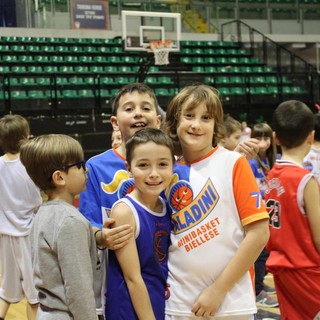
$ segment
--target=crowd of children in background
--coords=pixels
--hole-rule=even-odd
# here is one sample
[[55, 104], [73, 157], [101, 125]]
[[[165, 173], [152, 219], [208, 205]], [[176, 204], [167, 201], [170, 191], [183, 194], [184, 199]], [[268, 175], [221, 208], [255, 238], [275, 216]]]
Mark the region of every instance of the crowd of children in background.
[[[168, 106], [165, 118], [159, 107], [155, 94], [146, 84], [132, 83], [121, 88], [112, 101], [112, 148], [84, 162], [83, 151], [79, 143], [66, 135], [43, 135], [27, 142], [29, 130], [26, 120], [19, 116], [5, 116], [0, 121], [0, 145], [6, 154], [0, 158], [0, 173], [8, 178], [1, 183], [0, 220], [0, 237], [2, 280], [0, 292], [0, 319], [4, 319], [10, 303], [18, 302], [24, 295], [28, 300], [28, 319], [54, 319], [96, 319], [105, 313], [107, 319], [204, 319], [255, 320], [256, 306], [272, 307], [278, 305], [277, 299], [269, 297], [270, 289], [263, 283], [267, 267], [274, 275], [281, 313], [290, 320], [315, 318], [320, 311], [320, 241], [317, 230], [320, 226], [320, 202], [312, 203], [313, 199], [319, 199], [319, 189], [316, 180], [303, 165], [319, 177], [319, 115], [313, 116], [312, 111], [301, 102], [291, 101], [281, 104], [275, 112], [275, 127], [262, 123], [249, 128], [246, 122], [240, 123], [229, 115], [224, 115], [218, 91], [209, 86], [200, 84], [187, 86], [174, 97]], [[22, 262], [29, 262], [22, 269], [10, 270], [8, 262], [21, 263], [15, 254], [23, 241]], [[293, 229], [297, 222], [307, 235], [303, 242]], [[284, 248], [286, 231], [289, 235], [296, 250]], [[79, 211], [71, 205], [80, 193]], [[41, 207], [40, 188], [48, 197]], [[303, 120], [306, 126], [299, 138], [294, 130], [301, 130]], [[289, 210], [294, 210], [297, 220], [290, 220]], [[277, 154], [276, 141], [281, 145], [282, 157]], [[302, 295], [307, 303], [302, 306], [297, 301]], [[8, 119], [17, 123], [16, 127], [7, 125]], [[251, 281], [254, 270], [256, 282], [254, 288]], [[8, 278], [24, 280], [9, 283]], [[288, 113], [292, 115], [291, 122], [286, 120]], [[316, 140], [313, 144], [314, 121]], [[13, 175], [21, 171], [19, 179]], [[297, 193], [296, 206], [292, 203]], [[25, 199], [15, 192], [22, 192]], [[300, 123], [295, 115], [301, 116]]]

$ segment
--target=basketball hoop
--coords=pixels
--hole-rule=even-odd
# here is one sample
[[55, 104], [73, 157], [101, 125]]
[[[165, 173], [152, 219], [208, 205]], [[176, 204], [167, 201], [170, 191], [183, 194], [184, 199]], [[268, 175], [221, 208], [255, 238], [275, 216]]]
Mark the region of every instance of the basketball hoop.
[[168, 40], [164, 41], [153, 41], [149, 42], [149, 45], [150, 49], [154, 54], [155, 61], [155, 65], [168, 65], [169, 63], [169, 52], [173, 45], [173, 41], [171, 40]]

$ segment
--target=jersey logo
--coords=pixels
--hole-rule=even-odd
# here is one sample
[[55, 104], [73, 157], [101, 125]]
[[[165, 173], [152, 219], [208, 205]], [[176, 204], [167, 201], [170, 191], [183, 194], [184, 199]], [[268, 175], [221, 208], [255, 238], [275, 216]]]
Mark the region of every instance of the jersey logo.
[[159, 230], [155, 232], [154, 237], [154, 249], [155, 255], [159, 263], [162, 264], [167, 260], [168, 255], [169, 241], [170, 237], [169, 233], [165, 230]]
[[125, 170], [120, 170], [115, 173], [114, 178], [109, 184], [108, 184], [101, 182], [101, 187], [105, 193], [110, 194], [112, 194], [118, 191], [119, 195], [119, 199], [120, 198], [129, 193], [133, 190], [132, 186], [134, 185], [133, 180], [134, 179], [129, 179], [129, 175], [127, 171]]
[[[190, 184], [186, 181], [179, 181], [180, 186], [176, 187], [184, 191], [187, 196], [182, 198], [189, 201], [183, 202], [180, 201], [181, 210], [177, 212], [172, 215], [173, 233], [178, 234], [187, 231], [195, 226], [204, 220], [212, 211], [218, 202], [220, 197], [211, 180], [208, 179], [202, 190], [201, 190], [194, 200], [190, 199], [190, 191], [193, 195]], [[173, 193], [176, 193], [175, 185], [172, 186]]]

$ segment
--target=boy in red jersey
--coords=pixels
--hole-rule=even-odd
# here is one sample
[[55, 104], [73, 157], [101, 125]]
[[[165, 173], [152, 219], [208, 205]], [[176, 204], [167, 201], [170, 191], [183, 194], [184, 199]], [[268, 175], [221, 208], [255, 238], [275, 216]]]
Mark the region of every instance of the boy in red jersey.
[[275, 111], [273, 120], [276, 142], [280, 144], [282, 149], [282, 159], [277, 161], [268, 176], [268, 185], [265, 194], [266, 205], [269, 213], [270, 239], [267, 245], [270, 255], [267, 261], [267, 268], [273, 274], [280, 308], [281, 318], [290, 320], [315, 319], [320, 315], [320, 203], [319, 187], [315, 178], [308, 170], [303, 168], [303, 159], [310, 149], [313, 139], [314, 117], [312, 112], [303, 102], [293, 100], [281, 103]]

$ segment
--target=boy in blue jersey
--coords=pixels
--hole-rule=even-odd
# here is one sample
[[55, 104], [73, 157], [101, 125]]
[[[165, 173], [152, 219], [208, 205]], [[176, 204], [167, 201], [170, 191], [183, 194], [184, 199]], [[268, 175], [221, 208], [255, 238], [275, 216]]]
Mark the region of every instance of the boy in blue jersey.
[[169, 185], [173, 172], [173, 165], [175, 161], [172, 140], [159, 129], [146, 128], [136, 133], [126, 144], [127, 152], [127, 162], [128, 170], [134, 179], [135, 187], [133, 191], [115, 203], [111, 211], [111, 217], [115, 219], [115, 226], [120, 226], [129, 223], [134, 230], [134, 237], [130, 238], [129, 243], [121, 249], [109, 252], [108, 281], [106, 308], [106, 316], [107, 320], [143, 319], [150, 320], [155, 319], [160, 320], [164, 318], [166, 282], [168, 270], [167, 262], [170, 237], [170, 216], [168, 204], [160, 197], [160, 193]]

